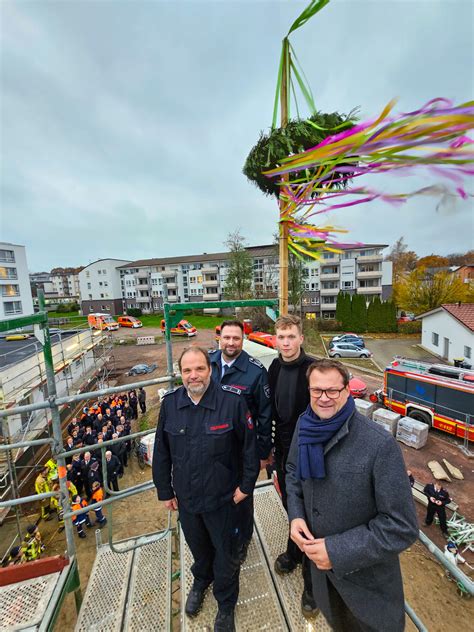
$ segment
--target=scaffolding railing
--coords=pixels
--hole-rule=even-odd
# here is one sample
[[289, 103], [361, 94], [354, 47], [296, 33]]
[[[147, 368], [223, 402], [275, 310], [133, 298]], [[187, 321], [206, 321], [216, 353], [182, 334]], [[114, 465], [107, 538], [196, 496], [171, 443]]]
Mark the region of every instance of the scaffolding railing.
[[[61, 422], [59, 414], [59, 406], [85, 400], [97, 399], [102, 396], [123, 391], [123, 386], [110, 387], [59, 397], [56, 388], [47, 315], [44, 308], [44, 297], [40, 293], [39, 298], [41, 312], [34, 315], [0, 322], [0, 331], [6, 331], [33, 324], [39, 326], [42, 333], [42, 347], [47, 380], [48, 396], [47, 400], [0, 411], [0, 420], [14, 414], [39, 410], [50, 409], [52, 418], [52, 437], [46, 437], [42, 439], [22, 441], [0, 445], [0, 452], [34, 446], [50, 446], [53, 458], [57, 461], [60, 491], [59, 497], [64, 519], [67, 555], [70, 560], [77, 560], [73, 528], [73, 517], [101, 506], [110, 506], [117, 501], [154, 488], [152, 479], [118, 492], [110, 489], [107, 478], [107, 469], [105, 465], [105, 453], [108, 448], [119, 443], [139, 438], [156, 431], [152, 428], [97, 444], [80, 447], [68, 452], [64, 452]], [[101, 449], [104, 480], [104, 487], [109, 496], [99, 503], [93, 503], [82, 509], [72, 511], [66, 481], [67, 470], [65, 458], [85, 452], [90, 452]], [[168, 375], [162, 377], [137, 381], [126, 385], [130, 388], [167, 383], [172, 386], [177, 377], [173, 367], [171, 336], [171, 327], [180, 320], [182, 311], [192, 309], [202, 309], [232, 307], [262, 306], [274, 309], [277, 304], [277, 299], [261, 299], [263, 300], [231, 301], [177, 304], [173, 305], [165, 303], [164, 309]], [[0, 502], [0, 508], [7, 507], [17, 508], [24, 504], [58, 496], [56, 491], [13, 498]], [[128, 550], [139, 547], [163, 537], [163, 531], [141, 536]], [[125, 552], [121, 546], [118, 550], [113, 541], [113, 520], [110, 519], [108, 536], [110, 548], [116, 552]], [[82, 598], [80, 583], [76, 583], [74, 590], [77, 610], [79, 610]], [[455, 577], [457, 568], [449, 564], [449, 569]], [[171, 529], [169, 514], [167, 532]]]

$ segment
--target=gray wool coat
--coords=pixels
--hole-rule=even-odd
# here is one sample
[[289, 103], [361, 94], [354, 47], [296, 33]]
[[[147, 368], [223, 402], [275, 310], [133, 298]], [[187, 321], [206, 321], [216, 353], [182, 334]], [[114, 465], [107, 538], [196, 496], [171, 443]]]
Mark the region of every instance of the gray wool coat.
[[328, 571], [318, 570], [315, 564], [311, 564], [314, 597], [318, 606], [335, 631], [351, 631], [356, 627], [347, 623], [348, 619], [339, 599], [327, 584], [330, 582], [359, 623], [359, 629], [364, 631], [397, 632], [403, 631], [405, 622], [403, 586], [398, 555], [415, 541], [418, 535], [418, 526], [412, 493], [401, 451], [395, 439], [386, 431], [356, 411], [327, 444], [324, 451], [326, 474], [324, 479], [298, 480], [297, 474], [299, 421], [295, 431], [287, 463], [288, 519], [303, 518], [314, 537], [324, 538], [332, 569]]

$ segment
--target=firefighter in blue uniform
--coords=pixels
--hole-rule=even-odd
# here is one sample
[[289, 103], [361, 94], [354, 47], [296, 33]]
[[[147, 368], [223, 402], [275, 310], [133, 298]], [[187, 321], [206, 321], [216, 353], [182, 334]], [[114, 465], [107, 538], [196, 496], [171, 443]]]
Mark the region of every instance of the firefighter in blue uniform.
[[196, 616], [201, 608], [207, 587], [213, 582], [213, 591], [219, 607], [214, 628], [215, 632], [234, 632], [234, 611], [239, 589], [239, 523], [237, 505], [252, 494], [259, 470], [256, 436], [251, 416], [242, 397], [233, 393], [231, 387], [218, 385], [211, 381], [210, 361], [206, 351], [198, 347], [191, 347], [183, 352], [179, 361], [183, 385], [165, 396], [162, 402], [156, 435], [153, 459], [153, 479], [160, 499], [170, 511], [179, 509], [181, 526], [194, 560], [192, 568], [194, 582], [186, 601], [185, 611], [188, 616]]
[[[222, 323], [220, 335], [220, 349], [210, 353], [213, 381], [229, 386], [236, 393], [244, 396], [249, 410], [255, 423], [257, 436], [257, 444], [261, 469], [271, 462], [272, 438], [272, 413], [267, 371], [260, 361], [252, 357], [243, 350], [243, 324], [237, 320], [227, 320]], [[241, 563], [245, 560], [249, 543], [252, 537], [253, 529], [253, 496], [249, 496], [239, 507], [239, 512], [241, 516], [241, 548], [239, 556]]]

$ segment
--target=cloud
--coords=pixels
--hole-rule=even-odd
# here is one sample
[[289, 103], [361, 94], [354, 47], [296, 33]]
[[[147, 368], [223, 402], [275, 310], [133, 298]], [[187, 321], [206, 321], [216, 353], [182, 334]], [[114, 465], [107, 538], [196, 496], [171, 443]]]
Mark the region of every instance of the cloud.
[[[3, 95], [0, 124], [2, 152], [0, 207], [3, 239], [26, 245], [30, 269], [38, 270], [60, 265], [76, 265], [107, 256], [133, 259], [222, 250], [227, 233], [240, 225], [250, 244], [272, 242], [278, 213], [275, 200], [266, 198], [241, 175], [242, 166], [260, 131], [270, 126], [281, 39], [305, 2], [223, 2], [137, 2], [78, 1], [41, 3], [4, 1], [1, 5], [0, 86]], [[465, 101], [472, 95], [473, 5], [467, 1], [333, 2], [291, 38], [314, 93], [318, 109], [347, 112], [359, 105], [363, 116], [375, 115], [391, 97], [400, 96], [399, 108], [406, 111], [438, 95]], [[472, 198], [456, 205], [455, 214], [437, 213], [434, 199], [413, 198], [397, 211], [378, 203], [322, 218], [350, 229], [347, 239], [391, 244], [402, 234], [419, 255], [472, 248]], [[430, 178], [421, 180], [419, 187], [437, 184]], [[385, 186], [405, 187], [403, 180]]]

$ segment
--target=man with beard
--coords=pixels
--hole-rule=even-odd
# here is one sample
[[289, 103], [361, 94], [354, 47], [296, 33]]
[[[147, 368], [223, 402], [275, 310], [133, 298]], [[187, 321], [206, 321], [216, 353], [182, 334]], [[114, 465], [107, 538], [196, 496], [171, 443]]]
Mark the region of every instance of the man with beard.
[[194, 558], [192, 569], [194, 582], [186, 601], [185, 612], [190, 617], [196, 616], [201, 608], [207, 588], [213, 583], [213, 592], [219, 606], [214, 628], [215, 632], [234, 632], [234, 612], [239, 590], [239, 563], [238, 512], [236, 506], [252, 493], [259, 470], [259, 465], [253, 421], [242, 397], [211, 381], [211, 365], [206, 351], [198, 347], [190, 347], [182, 353], [178, 363], [184, 385], [165, 395], [162, 402], [156, 436], [153, 459], [153, 478], [159, 497], [168, 510], [179, 510], [181, 527]]
[[[270, 390], [268, 384], [268, 373], [262, 364], [243, 350], [243, 324], [237, 320], [227, 320], [222, 323], [220, 337], [220, 349], [210, 353], [210, 357], [213, 381], [219, 384], [226, 385], [234, 392], [243, 396], [256, 428], [257, 438], [257, 444], [261, 469], [267, 465], [272, 450]], [[239, 512], [241, 516], [240, 533], [241, 542], [240, 561], [244, 562], [253, 531], [253, 496], [250, 496], [239, 505]]]

